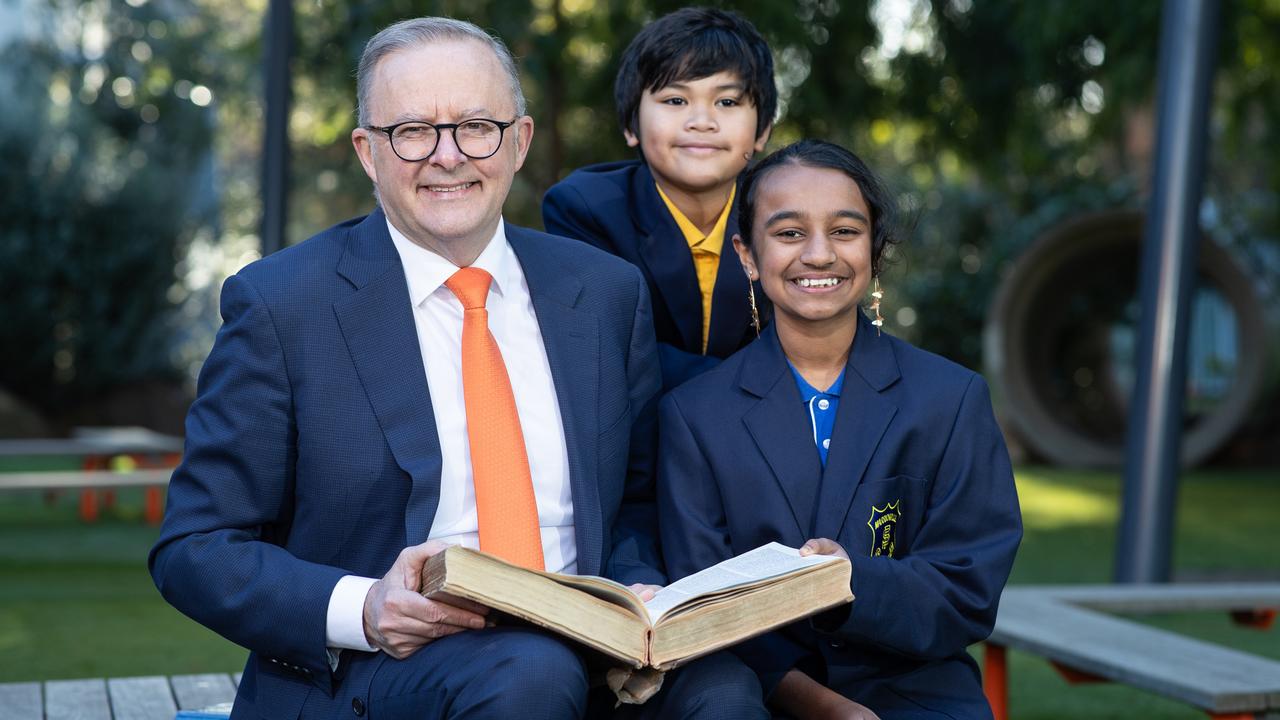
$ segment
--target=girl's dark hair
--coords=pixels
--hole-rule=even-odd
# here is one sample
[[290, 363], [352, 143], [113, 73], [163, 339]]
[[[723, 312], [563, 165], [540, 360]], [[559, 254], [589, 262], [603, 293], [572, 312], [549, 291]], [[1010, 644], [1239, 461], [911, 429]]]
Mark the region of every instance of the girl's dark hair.
[[821, 140], [805, 139], [786, 146], [770, 154], [747, 171], [738, 194], [738, 225], [745, 245], [752, 246], [758, 186], [770, 173], [785, 165], [795, 165], [836, 170], [846, 175], [857, 184], [870, 211], [872, 251], [871, 261], [872, 273], [879, 274], [881, 267], [881, 259], [885, 248], [899, 241], [894, 200], [881, 179], [855, 154], [838, 145]]
[[686, 7], [665, 15], [642, 28], [624, 51], [615, 81], [614, 92], [618, 117], [622, 129], [638, 135], [638, 110], [644, 91], [656, 91], [673, 83], [700, 79], [721, 72], [733, 73], [739, 76], [757, 112], [756, 138], [761, 137], [772, 121], [777, 107], [777, 95], [772, 54], [765, 40], [751, 23], [736, 13], [712, 8]]

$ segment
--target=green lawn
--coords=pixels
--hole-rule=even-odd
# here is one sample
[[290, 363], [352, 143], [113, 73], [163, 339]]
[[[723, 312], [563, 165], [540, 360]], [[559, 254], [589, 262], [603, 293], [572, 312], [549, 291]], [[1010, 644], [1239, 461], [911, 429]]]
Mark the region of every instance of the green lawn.
[[[76, 517], [76, 494], [67, 492], [51, 506], [38, 494], [0, 493], [0, 681], [239, 670], [245, 653], [168, 608], [155, 590], [145, 569], [145, 555], [157, 532], [141, 522], [142, 491], [124, 491], [98, 524], [84, 525]], [[1280, 581], [1280, 472], [1218, 472], [1189, 475], [1180, 489], [1175, 566], [1179, 577], [1193, 579], [1248, 579]], [[1014, 584], [1108, 582], [1113, 561], [1120, 478], [1113, 474], [1030, 468], [1019, 469], [1018, 480], [1027, 533], [1013, 573]], [[1011, 654], [1011, 711], [1016, 720], [1033, 720], [1068, 717], [1177, 719], [1205, 717], [1190, 708], [1122, 687], [1107, 685], [1068, 686], [1045, 661], [1016, 652]], [[1280, 659], [1280, 633], [1240, 629], [1219, 614], [1184, 614], [1143, 619], [1160, 627]]]
[[158, 532], [141, 520], [142, 490], [118, 491], [116, 507], [104, 510], [101, 521], [86, 526], [77, 517], [77, 493], [63, 493], [54, 506], [47, 505], [40, 493], [0, 493], [0, 681], [156, 674], [175, 674], [241, 669], [246, 652], [179, 614], [165, 603], [156, 590], [146, 569], [146, 555]]

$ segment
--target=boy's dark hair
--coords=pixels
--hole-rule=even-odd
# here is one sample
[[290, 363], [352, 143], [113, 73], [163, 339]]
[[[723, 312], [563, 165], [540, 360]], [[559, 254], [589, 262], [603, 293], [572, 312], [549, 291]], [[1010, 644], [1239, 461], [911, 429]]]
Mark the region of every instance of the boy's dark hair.
[[870, 211], [872, 251], [871, 264], [873, 274], [880, 273], [883, 250], [899, 241], [894, 200], [884, 183], [857, 155], [838, 145], [821, 140], [805, 139], [786, 146], [770, 154], [748, 170], [744, 177], [738, 197], [739, 208], [738, 219], [741, 237], [747, 246], [752, 246], [757, 195], [760, 182], [772, 172], [785, 165], [792, 165], [835, 170], [846, 175], [857, 184]]
[[757, 110], [756, 138], [760, 138], [772, 121], [777, 107], [777, 96], [772, 55], [766, 41], [749, 21], [734, 12], [702, 7], [686, 7], [668, 14], [646, 25], [633, 39], [623, 54], [614, 87], [615, 101], [621, 128], [638, 136], [637, 122], [640, 100], [646, 90], [651, 92], [676, 82], [700, 79], [721, 72], [735, 73], [744, 81], [746, 94]]

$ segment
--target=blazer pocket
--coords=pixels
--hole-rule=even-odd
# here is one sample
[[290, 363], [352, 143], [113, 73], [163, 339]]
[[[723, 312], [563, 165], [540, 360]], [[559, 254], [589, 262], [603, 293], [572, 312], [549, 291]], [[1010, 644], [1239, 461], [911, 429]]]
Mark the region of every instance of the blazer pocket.
[[888, 478], [861, 483], [855, 494], [849, 522], [853, 529], [854, 548], [848, 548], [848, 552], [865, 552], [870, 556], [902, 557], [908, 554], [911, 544], [919, 529], [924, 513], [926, 480], [908, 475], [899, 475]]

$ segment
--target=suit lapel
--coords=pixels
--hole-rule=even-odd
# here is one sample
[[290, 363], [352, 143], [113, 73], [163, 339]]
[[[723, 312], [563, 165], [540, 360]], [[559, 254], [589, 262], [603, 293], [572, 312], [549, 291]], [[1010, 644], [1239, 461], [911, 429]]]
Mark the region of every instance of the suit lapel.
[[814, 536], [837, 539], [843, 529], [853, 496], [881, 439], [897, 411], [896, 405], [882, 395], [882, 391], [897, 381], [901, 375], [888, 336], [878, 336], [875, 328], [859, 313], [858, 328], [848, 362], [826, 467], [823, 476], [814, 524]]
[[[732, 243], [732, 237], [738, 233], [738, 207], [736, 201], [726, 225], [724, 243], [721, 252], [713, 294], [711, 324], [708, 341], [707, 355], [726, 357], [739, 349], [750, 324], [747, 277]], [[763, 293], [757, 293], [758, 300], [764, 300]]]
[[597, 318], [576, 306], [583, 287], [576, 276], [566, 272], [566, 267], [538, 246], [539, 238], [530, 231], [507, 224], [507, 236], [524, 273], [548, 358], [562, 419], [568, 456], [578, 554], [577, 569], [580, 574], [598, 574], [602, 571], [603, 519], [594, 469], [597, 465], [596, 432], [598, 428], [599, 334]]
[[337, 271], [356, 287], [356, 292], [333, 305], [351, 359], [395, 461], [411, 477], [412, 487], [405, 517], [407, 542], [415, 545], [427, 539], [438, 505], [442, 463], [440, 446], [406, 280], [400, 260], [387, 230], [385, 216], [378, 209], [353, 229]]
[[812, 433], [812, 426], [794, 381], [789, 371], [775, 332], [771, 327], [765, 331], [760, 341], [749, 346], [740, 377], [741, 388], [761, 400], [744, 415], [744, 421], [751, 436], [763, 455], [788, 502], [788, 507], [800, 537], [807, 539], [822, 468]]
[[688, 244], [658, 192], [651, 174], [646, 165], [635, 172], [634, 203], [632, 207], [633, 221], [640, 233], [638, 255], [643, 269], [651, 278], [679, 331], [685, 349], [694, 352], [701, 352], [701, 333], [702, 301], [692, 257]]

